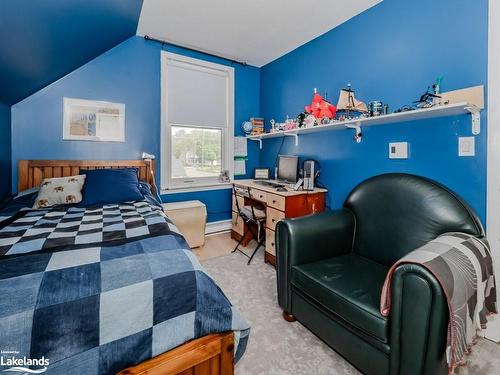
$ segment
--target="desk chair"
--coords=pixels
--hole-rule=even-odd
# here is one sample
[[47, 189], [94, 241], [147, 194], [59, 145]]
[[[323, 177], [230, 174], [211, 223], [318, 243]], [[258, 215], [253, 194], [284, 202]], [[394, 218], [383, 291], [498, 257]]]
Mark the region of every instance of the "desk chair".
[[[244, 233], [236, 246], [232, 252], [233, 253], [237, 251], [241, 252], [244, 255], [249, 258], [247, 265], [249, 265], [257, 251], [263, 244], [265, 240], [265, 236], [261, 236], [262, 223], [265, 223], [266, 217], [265, 209], [263, 208], [254, 207], [253, 205], [245, 205], [242, 207], [240, 207], [237, 197], [237, 191], [233, 185], [233, 191], [238, 215], [237, 220], [241, 218], [245, 222], [246, 226]], [[258, 244], [250, 257], [245, 253], [239, 249], [239, 247], [249, 231], [251, 232], [253, 237], [257, 240]], [[250, 189], [251, 188], [247, 187], [247, 195], [245, 196], [251, 197], [250, 193]], [[255, 225], [257, 225], [257, 233], [255, 233], [254, 228]]]

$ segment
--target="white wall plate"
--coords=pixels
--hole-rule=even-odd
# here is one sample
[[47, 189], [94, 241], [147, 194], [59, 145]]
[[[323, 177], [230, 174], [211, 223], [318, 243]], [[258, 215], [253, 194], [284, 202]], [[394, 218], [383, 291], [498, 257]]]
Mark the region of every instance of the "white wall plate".
[[392, 142], [390, 143], [389, 144], [389, 158], [392, 159], [408, 159], [408, 143], [406, 142]]
[[475, 137], [459, 137], [458, 144], [458, 155], [462, 157], [471, 157], [475, 156]]

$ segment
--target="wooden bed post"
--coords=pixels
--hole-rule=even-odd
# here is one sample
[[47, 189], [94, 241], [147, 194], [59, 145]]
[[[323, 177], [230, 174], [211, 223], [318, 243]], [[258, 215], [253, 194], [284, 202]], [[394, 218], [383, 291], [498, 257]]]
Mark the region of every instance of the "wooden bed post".
[[[222, 349], [221, 347], [221, 352], [220, 375], [234, 375], [234, 334], [231, 333], [223, 337], [221, 341]], [[210, 372], [211, 375], [215, 373]]]
[[29, 161], [27, 160], [19, 160], [18, 163], [18, 192], [28, 189], [28, 177]]

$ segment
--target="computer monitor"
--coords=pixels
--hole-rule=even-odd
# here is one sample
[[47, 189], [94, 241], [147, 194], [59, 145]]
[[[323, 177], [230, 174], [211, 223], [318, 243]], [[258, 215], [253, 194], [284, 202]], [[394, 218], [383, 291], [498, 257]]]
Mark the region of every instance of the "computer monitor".
[[298, 179], [298, 163], [299, 161], [298, 156], [283, 155], [279, 155], [278, 160], [278, 180], [288, 183], [296, 183]]

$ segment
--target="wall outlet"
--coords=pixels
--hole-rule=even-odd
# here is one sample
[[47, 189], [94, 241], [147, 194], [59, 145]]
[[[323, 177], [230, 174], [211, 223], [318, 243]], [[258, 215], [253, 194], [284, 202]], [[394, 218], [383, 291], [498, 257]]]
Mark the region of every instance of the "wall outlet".
[[389, 158], [392, 159], [408, 159], [408, 143], [406, 142], [391, 142], [393, 143], [389, 143]]
[[458, 146], [458, 155], [462, 157], [471, 157], [475, 156], [475, 137], [459, 137]]

